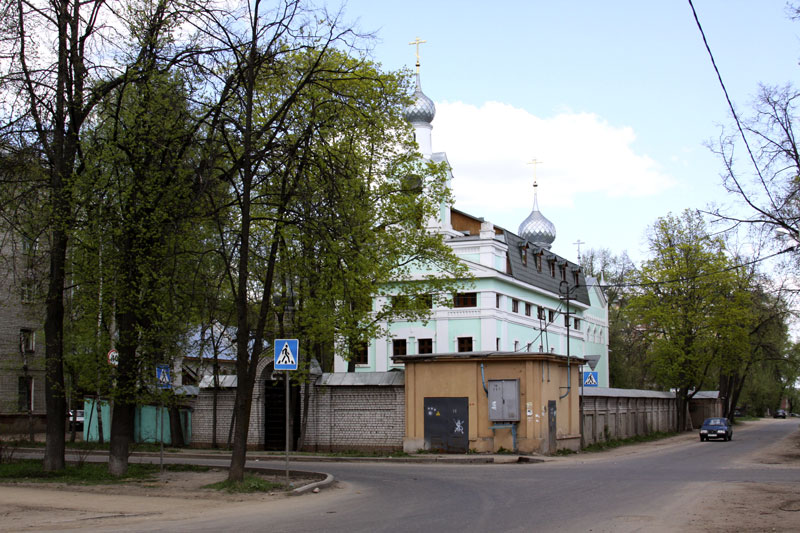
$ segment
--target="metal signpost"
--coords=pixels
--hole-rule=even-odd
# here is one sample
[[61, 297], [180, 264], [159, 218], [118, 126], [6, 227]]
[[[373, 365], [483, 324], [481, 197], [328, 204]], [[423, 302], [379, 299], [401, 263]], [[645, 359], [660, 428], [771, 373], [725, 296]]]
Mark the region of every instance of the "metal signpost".
[[285, 394], [285, 461], [286, 481], [287, 489], [289, 484], [289, 458], [290, 436], [289, 429], [290, 409], [289, 376], [288, 372], [297, 370], [299, 357], [299, 343], [297, 339], [276, 339], [274, 342], [274, 370], [284, 370]]
[[[156, 378], [158, 389], [171, 389], [171, 378], [169, 365], [165, 364], [160, 364], [156, 366]], [[160, 472], [163, 473], [163, 463], [164, 441], [163, 437], [164, 427], [163, 421], [164, 417], [163, 410], [164, 406], [163, 395], [161, 395], [159, 410], [160, 446]]]

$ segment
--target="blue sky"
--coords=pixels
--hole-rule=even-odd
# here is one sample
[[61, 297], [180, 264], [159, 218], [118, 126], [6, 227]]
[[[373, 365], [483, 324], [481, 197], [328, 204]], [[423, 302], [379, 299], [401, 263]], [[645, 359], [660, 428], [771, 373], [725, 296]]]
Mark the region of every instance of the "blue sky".
[[[433, 132], [433, 150], [447, 152], [454, 174], [455, 207], [515, 231], [530, 211], [533, 200], [531, 159], [538, 158], [539, 202], [542, 213], [556, 225], [558, 235], [552, 250], [572, 260], [577, 260], [576, 240], [587, 242], [582, 248], [608, 248], [618, 253], [624, 250], [637, 262], [647, 256], [644, 230], [660, 216], [688, 208], [702, 208], [711, 203], [729, 203], [720, 184], [721, 163], [703, 144], [720, 136], [720, 126], [730, 124], [729, 112], [687, 1], [558, 1], [531, 0], [526, 2], [430, 1], [381, 2], [373, 0], [349, 0], [343, 18], [376, 35], [373, 57], [387, 69], [414, 68], [415, 51], [408, 43], [418, 36], [428, 42], [421, 46], [422, 89], [438, 105]], [[800, 53], [800, 23], [789, 20], [784, 1], [695, 0], [695, 6], [725, 82], [739, 112], [747, 112], [760, 83], [772, 85], [798, 81]]]

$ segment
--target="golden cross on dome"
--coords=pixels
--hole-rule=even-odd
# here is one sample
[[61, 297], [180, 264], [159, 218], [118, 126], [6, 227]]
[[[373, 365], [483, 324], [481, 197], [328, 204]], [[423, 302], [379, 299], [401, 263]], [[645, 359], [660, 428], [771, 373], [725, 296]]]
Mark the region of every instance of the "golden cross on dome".
[[535, 166], [534, 167], [534, 188], [536, 188], [537, 184], [536, 169], [538, 165], [543, 164], [543, 162], [538, 160], [535, 157], [533, 160], [527, 163], [527, 164]]
[[585, 244], [587, 244], [579, 239], [577, 241], [572, 244], [577, 245], [578, 260], [580, 261], [581, 257], [580, 248], [581, 245]]
[[418, 37], [416, 37], [415, 41], [410, 42], [409, 45], [415, 45], [416, 47], [416, 65], [417, 71], [419, 74], [420, 65], [420, 61], [419, 48], [420, 44], [426, 43], [426, 40], [422, 40]]

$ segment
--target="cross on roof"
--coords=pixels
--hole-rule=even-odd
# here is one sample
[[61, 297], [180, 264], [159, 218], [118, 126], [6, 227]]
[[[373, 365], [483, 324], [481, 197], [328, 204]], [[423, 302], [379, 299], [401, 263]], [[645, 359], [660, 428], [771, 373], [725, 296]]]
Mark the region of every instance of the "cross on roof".
[[538, 185], [537, 184], [536, 169], [538, 165], [543, 164], [543, 162], [538, 160], [535, 157], [533, 160], [527, 163], [527, 164], [535, 166], [534, 167], [534, 187], [535, 189]]
[[408, 44], [411, 45], [415, 45], [416, 47], [416, 64], [417, 72], [419, 72], [420, 65], [420, 61], [419, 48], [420, 44], [426, 43], [426, 40], [422, 40], [418, 37], [413, 41]]
[[578, 261], [580, 261], [581, 255], [580, 250], [580, 246], [587, 243], [581, 241], [580, 239], [572, 244], [577, 245]]

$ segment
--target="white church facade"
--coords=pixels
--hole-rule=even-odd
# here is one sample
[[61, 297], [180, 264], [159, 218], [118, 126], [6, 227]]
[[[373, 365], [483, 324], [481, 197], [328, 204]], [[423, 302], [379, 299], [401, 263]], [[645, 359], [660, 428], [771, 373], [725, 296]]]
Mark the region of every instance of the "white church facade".
[[[372, 340], [365, 355], [356, 362], [355, 372], [386, 372], [404, 367], [393, 361], [392, 357], [427, 353], [488, 352], [548, 353], [594, 358], [597, 363], [587, 385], [609, 387], [608, 356], [608, 310], [607, 301], [597, 280], [586, 276], [578, 265], [550, 251], [556, 236], [555, 227], [539, 210], [535, 183], [533, 211], [520, 225], [516, 233], [448, 206], [442, 206], [439, 218], [429, 222], [430, 230], [440, 233], [455, 254], [468, 268], [475, 280], [453, 297], [452, 306], [433, 306], [428, 322], [397, 322], [384, 324], [390, 335]], [[436, 162], [449, 162], [444, 152], [432, 153], [431, 134], [435, 108], [433, 103], [421, 90], [418, 70], [414, 103], [406, 111], [406, 117], [415, 129], [417, 141], [421, 155]], [[347, 372], [348, 362], [337, 357], [334, 364], [334, 372]], [[388, 297], [376, 297], [373, 306], [391, 305]]]

